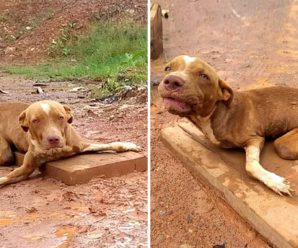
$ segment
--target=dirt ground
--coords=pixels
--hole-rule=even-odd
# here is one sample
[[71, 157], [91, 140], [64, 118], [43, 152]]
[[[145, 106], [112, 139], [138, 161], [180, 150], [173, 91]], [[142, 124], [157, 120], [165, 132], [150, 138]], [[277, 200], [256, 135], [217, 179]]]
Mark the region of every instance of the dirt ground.
[[[11, 248], [44, 247], [145, 247], [147, 243], [147, 173], [146, 172], [108, 179], [96, 178], [86, 184], [75, 186], [67, 186], [53, 179], [47, 178], [36, 173], [32, 179], [2, 188], [0, 196], [0, 235], [1, 247]], [[52, 82], [43, 87], [45, 94], [37, 94], [34, 85], [35, 81], [25, 80], [20, 77], [2, 75], [0, 77], [0, 89], [5, 89], [9, 94], [0, 94], [1, 101], [20, 101], [31, 102], [43, 99], [52, 99], [69, 105], [75, 111], [74, 126], [86, 138], [100, 142], [123, 141], [135, 142], [143, 147], [146, 154], [147, 138], [147, 118], [146, 91], [112, 104], [99, 103], [91, 98], [86, 83], [72, 82]], [[4, 167], [0, 169], [0, 175], [7, 174], [10, 168]], [[81, 86], [85, 87], [80, 92], [71, 92], [74, 88]]]
[[[298, 49], [298, 1], [279, 1], [275, 0], [265, 1], [213, 0], [209, 1], [178, 1], [160, 0], [161, 8], [169, 10], [169, 19], [163, 19], [164, 37], [164, 54], [162, 58], [152, 63], [152, 83], [157, 83], [163, 75], [162, 65], [173, 56], [184, 54], [199, 56], [213, 66], [221, 77], [230, 83], [234, 89], [245, 89], [275, 85], [284, 85], [297, 87]], [[255, 248], [271, 246], [233, 211], [211, 188], [193, 179], [191, 175], [178, 160], [174, 159], [161, 142], [159, 135], [161, 128], [171, 122], [175, 122], [178, 117], [169, 114], [164, 111], [155, 86], [152, 91], [151, 124], [151, 240], [152, 247], [179, 247], [183, 248], [198, 247], [248, 247]]]
[[54, 41], [61, 35], [63, 31], [70, 27], [73, 36], [85, 32], [93, 21], [105, 21], [113, 19], [126, 18], [145, 23], [147, 19], [147, 1], [141, 0], [124, 0], [120, 1], [114, 0], [66, 0], [62, 1], [56, 0], [47, 1], [43, 0], [15, 0], [0, 0], [0, 49], [1, 63], [22, 62], [31, 63], [37, 61], [42, 58], [48, 59], [50, 48]]
[[[0, 247], [6, 248], [57, 247], [61, 248], [72, 247], [147, 247], [147, 173], [134, 173], [129, 175], [107, 179], [95, 178], [85, 185], [67, 186], [56, 180], [45, 177], [36, 172], [31, 179], [1, 188], [0, 193]], [[143, 0], [125, 1], [106, 0], [100, 1], [73, 0], [55, 1], [46, 1], [42, 0], [28, 1], [0, 0], [0, 65], [14, 63], [32, 63], [41, 59], [49, 59], [48, 54], [53, 39], [59, 37], [61, 30], [71, 23], [75, 23], [73, 31], [77, 34], [87, 31], [92, 20], [116, 18], [127, 18], [146, 23], [147, 2]], [[83, 81], [59, 82], [45, 82], [30, 80], [17, 76], [12, 76], [2, 73], [0, 67], [0, 91], [0, 101], [17, 101], [32, 102], [44, 99], [52, 99], [68, 105], [74, 110], [74, 125], [80, 134], [88, 139], [100, 142], [123, 141], [130, 141], [140, 145], [144, 148], [143, 153], [147, 154], [147, 87], [132, 87], [121, 93], [121, 99], [110, 104], [93, 99], [90, 90], [97, 82], [87, 80]], [[12, 168], [2, 167], [0, 171], [0, 176], [8, 173]], [[37, 95], [37, 87], [41, 87], [45, 93]]]

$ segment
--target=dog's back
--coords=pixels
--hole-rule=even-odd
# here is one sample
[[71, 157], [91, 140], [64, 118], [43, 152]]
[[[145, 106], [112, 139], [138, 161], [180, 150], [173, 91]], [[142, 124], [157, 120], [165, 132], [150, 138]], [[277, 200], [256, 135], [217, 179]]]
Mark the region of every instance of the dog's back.
[[293, 129], [298, 127], [298, 89], [294, 88], [286, 87], [275, 86], [266, 88], [251, 90], [244, 92], [240, 93], [249, 99], [249, 104], [251, 104], [252, 108], [249, 108], [255, 116], [251, 121], [255, 121], [259, 122], [262, 127], [265, 136], [277, 137]]
[[2, 102], [4, 103], [0, 103], [0, 135], [7, 141], [12, 145], [12, 144], [16, 146], [17, 146], [17, 150], [24, 152], [26, 152], [28, 148], [28, 143], [26, 137], [25, 139], [26, 134], [22, 129], [19, 123], [18, 116], [19, 118], [20, 113], [26, 109], [29, 105], [30, 104], [16, 102], [10, 103], [6, 103]]

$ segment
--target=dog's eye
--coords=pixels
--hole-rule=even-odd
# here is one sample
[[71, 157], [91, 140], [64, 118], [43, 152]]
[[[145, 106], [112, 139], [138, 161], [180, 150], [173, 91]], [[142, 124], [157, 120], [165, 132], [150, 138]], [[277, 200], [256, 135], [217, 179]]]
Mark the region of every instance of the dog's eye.
[[39, 123], [39, 119], [33, 119], [32, 122], [34, 124], [38, 124]]
[[209, 76], [206, 74], [203, 73], [199, 74], [199, 77], [203, 79], [204, 80], [209, 80]]
[[170, 66], [166, 66], [165, 69], [165, 71], [170, 72], [172, 70]]
[[64, 116], [59, 116], [59, 120], [63, 120], [64, 118]]

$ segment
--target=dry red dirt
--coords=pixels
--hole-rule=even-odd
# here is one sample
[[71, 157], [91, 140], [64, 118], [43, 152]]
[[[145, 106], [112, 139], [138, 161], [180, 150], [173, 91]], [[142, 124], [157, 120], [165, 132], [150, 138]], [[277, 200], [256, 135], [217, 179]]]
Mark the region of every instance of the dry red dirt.
[[[256, 1], [195, 1], [161, 0], [162, 9], [169, 9], [169, 19], [163, 19], [165, 52], [162, 59], [152, 62], [152, 80], [156, 83], [163, 77], [162, 65], [173, 56], [184, 54], [199, 56], [213, 66], [218, 72], [220, 76], [231, 84], [234, 89], [243, 89], [273, 85], [285, 85], [297, 87], [298, 53], [298, 35], [297, 28], [298, 2], [273, 0], [260, 2]], [[184, 248], [197, 247], [202, 248], [225, 244], [225, 247], [249, 247], [254, 248], [271, 247], [232, 210], [227, 205], [212, 189], [194, 179], [178, 160], [174, 159], [170, 153], [161, 142], [159, 136], [160, 129], [164, 126], [178, 118], [165, 112], [162, 107], [162, 103], [154, 87], [152, 95], [151, 118], [152, 163], [151, 168], [151, 242], [153, 247], [179, 247]]]
[[[147, 173], [134, 173], [130, 175], [110, 179], [96, 178], [84, 185], [72, 186], [67, 186], [56, 180], [41, 176], [37, 171], [32, 179], [2, 188], [0, 190], [0, 241], [2, 246], [7, 248], [46, 247], [130, 247], [145, 247], [147, 243]], [[52, 82], [43, 87], [45, 94], [36, 94], [33, 85], [36, 82], [15, 76], [0, 75], [0, 88], [7, 90], [8, 94], [0, 94], [0, 101], [20, 101], [31, 102], [44, 99], [52, 99], [68, 104], [75, 112], [74, 126], [84, 137], [101, 142], [122, 141], [130, 141], [142, 145], [146, 154], [147, 138], [147, 112], [146, 95], [139, 95], [111, 104], [102, 104], [93, 100], [90, 97], [88, 92], [69, 92], [73, 87], [86, 86], [82, 83], [66, 82]], [[3, 166], [0, 170], [0, 175], [6, 174], [10, 169]]]

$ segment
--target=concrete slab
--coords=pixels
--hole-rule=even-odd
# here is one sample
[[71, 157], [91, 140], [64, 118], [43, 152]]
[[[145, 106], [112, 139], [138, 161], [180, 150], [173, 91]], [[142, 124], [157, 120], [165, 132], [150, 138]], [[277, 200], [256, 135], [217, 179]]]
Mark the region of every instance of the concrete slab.
[[[85, 183], [95, 177], [102, 177], [106, 178], [125, 175], [137, 171], [142, 172], [147, 170], [147, 157], [140, 153], [130, 152], [125, 152], [123, 153], [116, 153], [88, 154], [78, 155], [73, 157], [51, 162], [47, 163], [45, 166], [45, 174], [51, 177], [61, 181], [68, 185], [72, 185]], [[24, 155], [16, 152], [16, 164], [21, 166], [23, 159]]]
[[[264, 167], [285, 177], [291, 182], [296, 192], [295, 197], [281, 197], [265, 187], [259, 182], [249, 177], [245, 171], [244, 163], [245, 161], [245, 155], [243, 151], [239, 150], [233, 150], [221, 149], [210, 144], [198, 129], [191, 122], [183, 121], [171, 127], [164, 128], [161, 133], [162, 140], [175, 156], [181, 160], [194, 177], [201, 181], [205, 181], [215, 187], [223, 196], [229, 204], [263, 236], [270, 242], [277, 247], [289, 248], [298, 246], [298, 161], [286, 161], [279, 158], [275, 153], [271, 143], [266, 144], [261, 160]], [[187, 134], [184, 130], [188, 130]], [[193, 134], [190, 137], [189, 133]]]

